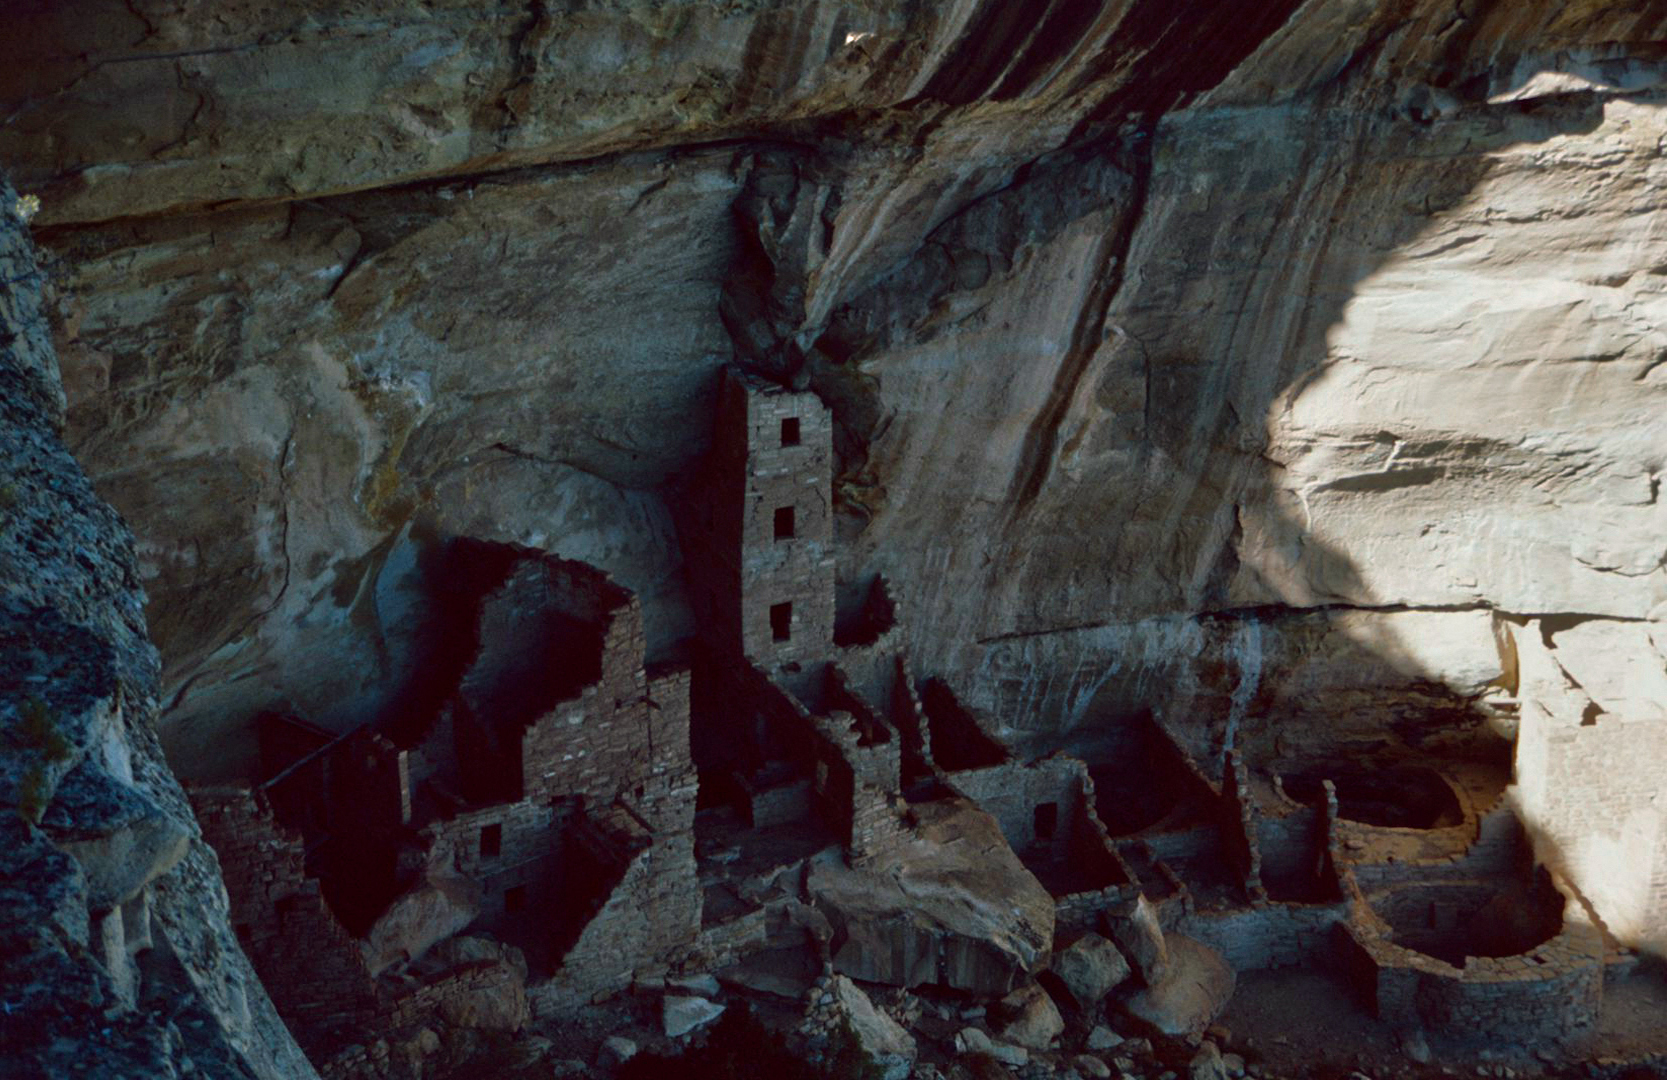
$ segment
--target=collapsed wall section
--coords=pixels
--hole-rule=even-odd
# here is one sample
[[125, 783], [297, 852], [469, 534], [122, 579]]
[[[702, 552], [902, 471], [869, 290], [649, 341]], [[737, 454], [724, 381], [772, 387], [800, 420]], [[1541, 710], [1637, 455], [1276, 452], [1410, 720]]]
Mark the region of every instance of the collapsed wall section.
[[377, 1004], [374, 983], [355, 942], [327, 906], [319, 882], [307, 874], [302, 838], [277, 823], [265, 798], [248, 788], [193, 789], [191, 799], [206, 840], [215, 850], [232, 907], [237, 935], [273, 1000], [307, 1050], [315, 1056], [335, 1049], [351, 1036]]

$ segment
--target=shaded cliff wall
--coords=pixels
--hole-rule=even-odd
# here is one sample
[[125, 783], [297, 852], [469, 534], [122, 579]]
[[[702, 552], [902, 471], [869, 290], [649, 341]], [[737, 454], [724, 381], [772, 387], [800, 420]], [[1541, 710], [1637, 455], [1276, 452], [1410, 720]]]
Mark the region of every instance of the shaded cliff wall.
[[[1501, 618], [1576, 616], [1601, 625], [1659, 625], [1667, 595], [1663, 445], [1663, 116], [1667, 4], [1292, 0], [1255, 6], [1162, 2], [732, 3], [244, 5], [77, 1], [22, 9], [0, 80], [0, 152], [43, 199], [72, 446], [137, 531], [168, 696], [164, 732], [176, 762], [199, 775], [244, 764], [244, 718], [277, 701], [336, 727], [375, 711], [410, 668], [425, 538], [457, 532], [544, 546], [603, 566], [642, 596], [653, 649], [668, 652], [690, 627], [665, 486], [705, 450], [718, 368], [732, 357], [824, 396], [839, 422], [842, 576], [888, 574], [915, 662], [1000, 719], [1010, 741], [1090, 743], [1128, 714], [1156, 708], [1209, 768], [1230, 739], [1373, 736], [1389, 717], [1460, 724], [1476, 694], [1515, 685]], [[1662, 665], [1648, 634], [1628, 639], [1636, 663]]]
[[0, 526], [0, 996], [0, 1037], [7, 1076], [113, 1075], [302, 1078], [314, 1075], [282, 1025], [232, 935], [218, 867], [164, 758], [155, 732], [158, 657], [147, 638], [132, 537], [60, 441], [63, 399], [41, 299], [43, 282], [13, 188], [0, 177]]

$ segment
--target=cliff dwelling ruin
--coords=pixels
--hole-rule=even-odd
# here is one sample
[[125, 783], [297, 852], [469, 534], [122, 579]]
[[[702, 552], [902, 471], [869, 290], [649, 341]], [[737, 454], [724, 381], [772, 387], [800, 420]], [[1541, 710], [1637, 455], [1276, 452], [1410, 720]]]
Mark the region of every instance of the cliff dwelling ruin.
[[1638, 1080], [1667, 1073], [1667, 0], [609, 0], [603, 2], [15, 0], [0, 24], [0, 1080]]
[[[686, 480], [681, 535], [699, 632], [684, 663], [649, 665], [640, 602], [596, 568], [534, 550], [456, 538], [435, 563], [452, 598], [449, 646], [461, 659], [381, 721], [336, 734], [280, 712], [259, 717], [260, 773], [245, 784], [195, 787], [191, 798], [224, 871], [239, 936], [285, 1019], [328, 1076], [389, 1067], [366, 1056], [364, 1032], [418, 1031], [470, 1013], [476, 1000], [512, 1001], [511, 1026], [709, 973], [733, 992], [797, 1000], [823, 972], [962, 1001], [1011, 997], [1039, 978], [1061, 1002], [1091, 1018], [1114, 999], [1126, 1020], [1161, 1036], [1195, 1038], [1214, 1023], [1242, 974], [1287, 968], [1337, 971], [1362, 1010], [1397, 1029], [1464, 1044], [1557, 1045], [1590, 1030], [1601, 1010], [1606, 974], [1636, 966], [1560, 873], [1539, 860], [1511, 787], [1513, 762], [1549, 752], [1524, 740], [1567, 740], [1543, 701], [1540, 727], [1522, 724], [1519, 702], [1494, 700], [1494, 722], [1446, 733], [1439, 745], [1379, 736], [1365, 743], [1311, 729], [1301, 745], [1248, 732], [1214, 761], [1199, 761], [1150, 708], [1087, 745], [1021, 757], [943, 679], [917, 674], [896, 633], [896, 602], [884, 578], [842, 591], [833, 579], [832, 415], [819, 398], [731, 369], [722, 377], [711, 452]], [[1114, 941], [1122, 986], [1083, 989], [1074, 954]], [[861, 605], [840, 613], [841, 591]]]

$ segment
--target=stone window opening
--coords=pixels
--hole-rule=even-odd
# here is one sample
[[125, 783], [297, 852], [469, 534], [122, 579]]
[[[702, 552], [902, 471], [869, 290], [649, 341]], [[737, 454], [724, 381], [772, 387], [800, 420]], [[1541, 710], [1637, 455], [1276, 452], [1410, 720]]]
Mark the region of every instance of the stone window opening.
[[1033, 829], [1036, 841], [1049, 841], [1053, 839], [1057, 828], [1058, 812], [1058, 804], [1053, 802], [1045, 802], [1037, 805], [1033, 812]]
[[517, 885], [506, 889], [503, 895], [505, 913], [514, 913], [524, 910], [526, 903], [526, 896], [527, 890], [525, 885]]
[[791, 640], [792, 607], [791, 602], [783, 602], [771, 606], [769, 610], [769, 616], [772, 632], [773, 640], [777, 642], [786, 642]]
[[502, 826], [496, 823], [484, 826], [480, 829], [479, 846], [479, 853], [482, 858], [496, 858], [501, 854]]
[[780, 443], [781, 447], [787, 447], [800, 445], [801, 438], [800, 433], [800, 420], [796, 417], [783, 418], [780, 423]]
[[774, 512], [774, 539], [778, 541], [795, 538], [795, 511], [793, 506], [777, 508]]

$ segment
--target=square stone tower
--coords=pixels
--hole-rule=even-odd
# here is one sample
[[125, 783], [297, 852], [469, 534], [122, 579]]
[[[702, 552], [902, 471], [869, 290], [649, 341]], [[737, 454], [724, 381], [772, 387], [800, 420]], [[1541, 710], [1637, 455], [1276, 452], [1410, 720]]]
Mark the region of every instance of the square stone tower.
[[721, 388], [713, 450], [691, 494], [690, 528], [686, 541], [693, 598], [707, 640], [725, 652], [742, 655], [763, 670], [794, 684], [792, 676], [826, 660], [832, 651], [835, 601], [832, 505], [832, 415], [814, 393], [793, 391], [731, 368]]

